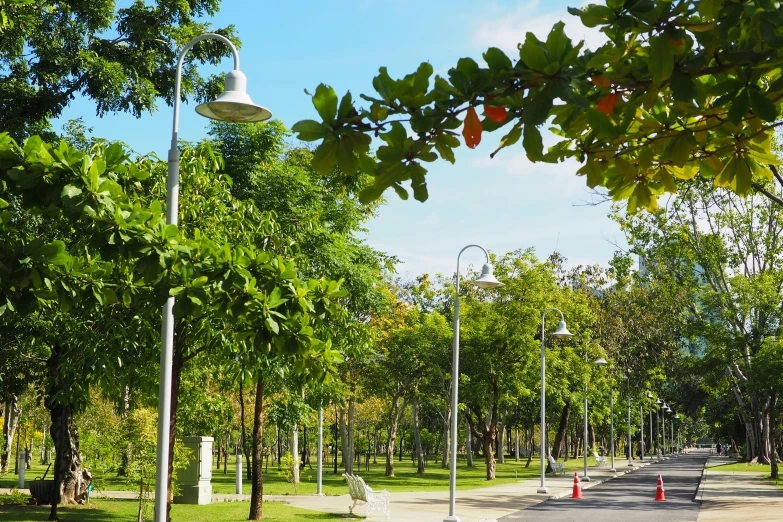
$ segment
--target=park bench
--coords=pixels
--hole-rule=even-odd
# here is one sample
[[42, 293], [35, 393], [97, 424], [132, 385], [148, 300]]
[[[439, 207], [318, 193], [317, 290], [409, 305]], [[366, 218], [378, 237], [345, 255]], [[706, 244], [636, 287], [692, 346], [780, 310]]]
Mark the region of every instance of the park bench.
[[565, 468], [563, 463], [558, 462], [550, 455], [548, 458], [549, 464], [553, 474], [556, 476], [565, 474]]
[[598, 466], [602, 466], [606, 464], [607, 462], [606, 456], [604, 456], [598, 455], [598, 453], [594, 451], [593, 454], [595, 460]]
[[361, 477], [348, 473], [343, 474], [348, 483], [349, 493], [354, 503], [349, 507], [349, 512], [353, 515], [353, 509], [358, 501], [360, 500], [366, 503], [366, 516], [369, 517], [373, 511], [380, 510], [386, 515], [386, 519], [390, 520], [390, 512], [389, 508], [390, 500], [390, 496], [388, 490], [375, 491], [365, 483]]

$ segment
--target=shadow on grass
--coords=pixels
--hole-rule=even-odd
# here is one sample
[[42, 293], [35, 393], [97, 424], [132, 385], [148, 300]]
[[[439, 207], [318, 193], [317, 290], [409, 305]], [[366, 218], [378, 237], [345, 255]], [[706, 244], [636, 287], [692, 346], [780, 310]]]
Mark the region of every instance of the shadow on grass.
[[[28, 522], [47, 521], [51, 509], [50, 506], [0, 506], [0, 521]], [[105, 510], [96, 507], [88, 506], [88, 507], [66, 508], [58, 508], [58, 517], [65, 522], [104, 522], [116, 519], [115, 515]]]

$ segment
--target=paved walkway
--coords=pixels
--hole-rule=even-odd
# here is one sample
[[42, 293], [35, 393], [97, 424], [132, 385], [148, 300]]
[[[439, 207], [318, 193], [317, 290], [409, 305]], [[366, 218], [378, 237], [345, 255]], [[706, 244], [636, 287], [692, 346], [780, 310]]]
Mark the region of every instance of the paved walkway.
[[713, 466], [728, 462], [729, 459], [718, 457], [710, 457], [702, 483], [703, 492], [702, 501], [698, 522], [762, 522], [783, 520], [783, 490], [764, 477], [763, 473], [721, 471]]

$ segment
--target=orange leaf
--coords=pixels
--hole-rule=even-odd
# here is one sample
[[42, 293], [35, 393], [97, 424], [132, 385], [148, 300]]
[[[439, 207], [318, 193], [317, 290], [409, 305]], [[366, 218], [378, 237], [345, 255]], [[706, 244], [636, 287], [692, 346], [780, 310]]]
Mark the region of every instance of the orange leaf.
[[592, 79], [593, 82], [596, 87], [608, 87], [611, 85], [611, 81], [606, 77], [602, 76], [593, 76]]
[[481, 141], [482, 127], [481, 122], [478, 117], [475, 108], [472, 106], [468, 108], [466, 117], [464, 121], [463, 132], [462, 132], [466, 145], [473, 150]]
[[611, 114], [615, 107], [617, 103], [618, 99], [618, 95], [614, 93], [611, 93], [601, 99], [598, 103], [596, 107], [597, 110], [606, 114], [607, 115]]
[[683, 45], [684, 41], [683, 38], [681, 38], [677, 40], [669, 40], [670, 45], [674, 47], [678, 47], [682, 45]]
[[484, 115], [488, 118], [494, 121], [499, 123], [503, 123], [506, 119], [507, 115], [507, 108], [500, 106], [502, 107], [484, 105]]

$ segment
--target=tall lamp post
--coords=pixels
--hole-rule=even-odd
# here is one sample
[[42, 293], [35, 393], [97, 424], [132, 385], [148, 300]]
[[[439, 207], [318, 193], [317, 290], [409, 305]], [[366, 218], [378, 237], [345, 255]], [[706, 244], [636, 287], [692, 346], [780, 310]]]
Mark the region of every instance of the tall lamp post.
[[557, 327], [556, 331], [551, 334], [556, 338], [564, 338], [573, 335], [567, 329], [562, 311], [556, 308], [549, 308], [542, 313], [541, 342], [541, 359], [540, 363], [541, 369], [541, 391], [540, 395], [541, 407], [541, 425], [540, 429], [541, 433], [540, 454], [540, 486], [537, 490], [537, 493], [546, 494], [548, 490], [545, 485], [546, 453], [546, 448], [545, 409], [546, 405], [545, 378], [545, 317], [548, 312], [553, 311], [557, 311], [560, 315], [561, 319]]
[[647, 398], [651, 400], [651, 407], [649, 417], [649, 426], [650, 436], [649, 438], [651, 446], [649, 453], [652, 459], [654, 442], [653, 433], [653, 424], [652, 420], [653, 404], [654, 403], [652, 394], [649, 390], [647, 393]]
[[667, 446], [666, 441], [665, 418], [665, 414], [670, 411], [668, 406], [664, 400], [661, 410], [662, 412], [661, 418], [662, 420], [662, 434], [663, 454], [666, 455], [666, 450]]
[[[226, 75], [224, 92], [213, 101], [198, 105], [195, 110], [201, 115], [216, 120], [247, 123], [268, 120], [272, 115], [268, 109], [254, 104], [246, 91], [247, 79], [239, 68], [239, 57], [237, 49], [230, 40], [220, 34], [206, 33], [193, 38], [183, 48], [179, 55], [176, 70], [171, 146], [168, 155], [167, 196], [166, 223], [177, 225], [178, 221], [179, 186], [179, 165], [178, 132], [182, 68], [185, 55], [198, 42], [209, 39], [220, 41], [230, 48], [234, 59], [234, 69]], [[168, 463], [170, 428], [171, 384], [174, 332], [173, 307], [176, 299], [170, 295], [162, 308], [162, 348], [160, 362], [160, 370], [157, 459], [155, 501], [155, 522], [163, 522], [167, 520], [166, 507], [169, 493], [168, 488]]]
[[658, 452], [659, 456], [663, 456], [663, 452], [661, 446], [661, 441], [659, 438], [659, 433], [661, 433], [661, 406], [664, 402], [658, 397], [655, 402], [658, 406], [656, 409], [656, 444], [658, 447]]
[[463, 248], [458, 254], [455, 290], [454, 317], [454, 327], [452, 373], [451, 433], [450, 462], [450, 491], [449, 516], [445, 518], [443, 522], [460, 522], [455, 513], [456, 501], [456, 477], [458, 408], [459, 347], [459, 284], [460, 278], [459, 267], [460, 257], [465, 250], [472, 247], [480, 248], [485, 254], [486, 262], [483, 266], [481, 274], [474, 282], [479, 288], [490, 289], [504, 286], [493, 275], [488, 252], [479, 245], [471, 244]]
[[[589, 482], [590, 478], [588, 475], [588, 390], [587, 379], [585, 379], [584, 396], [584, 469], [582, 481]], [[594, 363], [600, 366], [608, 364], [606, 360], [602, 358], [594, 359]], [[587, 352], [585, 352], [585, 362], [587, 362]]]
[[632, 456], [633, 451], [632, 444], [631, 412], [631, 405], [630, 382], [630, 375], [627, 373], [623, 373], [627, 384], [628, 406], [627, 420], [628, 428], [628, 462], [627, 467], [634, 467]]
[[610, 472], [616, 472], [615, 464], [614, 460], [615, 454], [615, 446], [614, 427], [613, 422], [614, 418], [613, 399], [613, 383], [610, 383], [610, 445], [611, 465]]
[[645, 444], [644, 437], [644, 428], [643, 424], [644, 420], [643, 411], [643, 406], [644, 405], [640, 404], [640, 460], [643, 461], [644, 459], [644, 449]]

